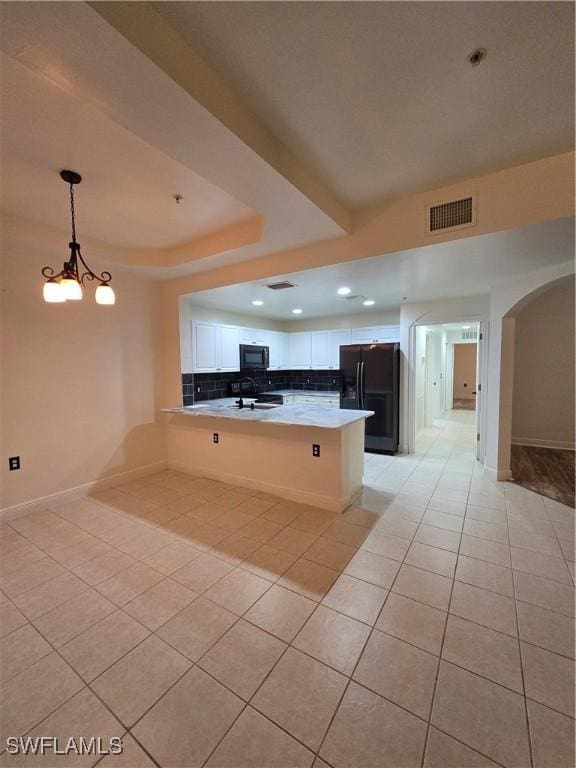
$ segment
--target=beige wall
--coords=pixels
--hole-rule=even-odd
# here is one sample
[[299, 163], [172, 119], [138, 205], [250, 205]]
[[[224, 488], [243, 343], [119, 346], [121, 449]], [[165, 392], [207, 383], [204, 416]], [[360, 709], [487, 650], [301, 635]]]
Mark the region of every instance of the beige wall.
[[463, 398], [474, 399], [473, 391], [476, 392], [476, 368], [477, 344], [454, 344], [454, 361], [453, 394], [453, 398]]
[[[388, 253], [430, 245], [430, 238], [424, 234], [423, 215], [426, 205], [442, 200], [456, 199], [475, 190], [482, 203], [482, 215], [475, 226], [433, 237], [435, 243], [517, 228], [532, 223], [574, 216], [574, 153], [567, 153], [415, 195], [391, 203], [377, 213], [358, 218], [353, 234], [267, 255], [244, 262], [234, 263], [167, 281], [161, 287], [163, 320], [165, 332], [163, 349], [165, 377], [162, 402], [168, 407], [180, 401], [181, 394], [179, 327], [179, 297], [201, 290], [250, 281]], [[496, 458], [498, 439], [494, 438], [491, 450], [493, 464], [497, 463]], [[474, 312], [464, 305], [461, 317], [468, 318]], [[404, 346], [408, 348], [408, 326], [402, 331]], [[402, 446], [406, 448], [408, 435], [404, 434]], [[496, 370], [498, 375], [500, 364], [498, 353]], [[409, 400], [407, 390], [403, 402]], [[492, 391], [499, 390], [495, 382]], [[407, 414], [402, 419], [408, 425]]]
[[[43, 302], [41, 267], [47, 264], [56, 265], [66, 257], [67, 233], [56, 239], [50, 231], [44, 240], [32, 236], [27, 242], [4, 233], [2, 245], [2, 374], [1, 378], [2, 476], [0, 509], [63, 491], [115, 474], [166, 460], [165, 429], [157, 408], [159, 381], [160, 321], [157, 285], [145, 279], [124, 273], [119, 269], [88, 258], [93, 268], [110, 268], [118, 303], [112, 307], [98, 306], [93, 299], [94, 288], [87, 288], [84, 301], [52, 306]], [[8, 473], [8, 456], [21, 455], [22, 470]]]
[[298, 331], [332, 330], [387, 325], [399, 325], [400, 321], [400, 307], [387, 311], [366, 312], [353, 314], [344, 314], [335, 316], [286, 321], [283, 325], [283, 330], [291, 332]]
[[575, 302], [574, 281], [573, 276], [532, 299], [516, 316], [512, 424], [512, 442], [561, 447], [574, 447], [575, 345]]

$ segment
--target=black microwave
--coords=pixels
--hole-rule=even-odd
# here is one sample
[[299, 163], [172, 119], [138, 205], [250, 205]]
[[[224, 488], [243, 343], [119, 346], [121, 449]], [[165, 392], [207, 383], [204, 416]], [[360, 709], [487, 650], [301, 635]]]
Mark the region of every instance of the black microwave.
[[240, 370], [266, 370], [269, 366], [269, 346], [249, 345], [240, 344], [239, 348], [240, 366]]

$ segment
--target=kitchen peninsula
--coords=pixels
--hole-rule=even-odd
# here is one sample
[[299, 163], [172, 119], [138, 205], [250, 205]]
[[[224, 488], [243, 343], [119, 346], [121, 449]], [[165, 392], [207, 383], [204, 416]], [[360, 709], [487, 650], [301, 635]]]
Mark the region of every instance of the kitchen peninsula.
[[261, 403], [239, 409], [232, 399], [179, 408], [163, 409], [168, 415], [167, 439], [169, 464], [172, 468], [199, 474], [236, 485], [248, 487], [291, 500], [339, 512], [344, 510], [361, 487], [364, 461], [364, 420], [373, 416], [371, 411], [337, 409], [323, 406], [295, 405], [272, 406]]

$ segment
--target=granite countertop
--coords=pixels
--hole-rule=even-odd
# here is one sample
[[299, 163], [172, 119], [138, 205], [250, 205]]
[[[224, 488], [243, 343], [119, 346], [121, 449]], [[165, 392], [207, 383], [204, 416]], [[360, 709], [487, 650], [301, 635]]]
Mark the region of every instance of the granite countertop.
[[[254, 395], [242, 395], [245, 404], [249, 404], [257, 399], [261, 395], [299, 395], [314, 396], [320, 398], [339, 398], [339, 392], [335, 391], [320, 391], [298, 390], [278, 390], [274, 391], [264, 391]], [[219, 398], [199, 401], [193, 405], [198, 406], [204, 407], [208, 406], [221, 406], [232, 405], [238, 402], [239, 396], [233, 397]]]
[[247, 421], [254, 421], [295, 426], [302, 426], [335, 429], [339, 429], [375, 414], [371, 411], [335, 409], [321, 406], [317, 407], [306, 405], [282, 405], [275, 408], [251, 410], [249, 407], [241, 409], [229, 407], [236, 398], [230, 398], [231, 403], [221, 402], [214, 406], [215, 401], [210, 401], [193, 406], [168, 409], [162, 409], [162, 412], [185, 415], [195, 417], [202, 416]]

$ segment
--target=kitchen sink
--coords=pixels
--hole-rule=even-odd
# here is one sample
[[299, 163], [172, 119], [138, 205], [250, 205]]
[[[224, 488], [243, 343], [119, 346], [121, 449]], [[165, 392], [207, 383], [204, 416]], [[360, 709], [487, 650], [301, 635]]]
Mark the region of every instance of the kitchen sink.
[[260, 410], [260, 409], [264, 410], [276, 408], [282, 405], [279, 403], [252, 403], [254, 404], [244, 405], [242, 409], [236, 404], [227, 406], [229, 408], [240, 410]]

